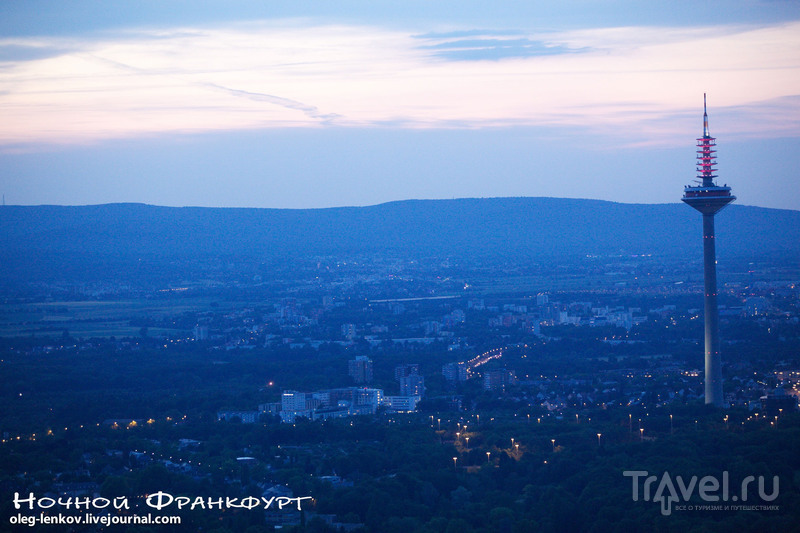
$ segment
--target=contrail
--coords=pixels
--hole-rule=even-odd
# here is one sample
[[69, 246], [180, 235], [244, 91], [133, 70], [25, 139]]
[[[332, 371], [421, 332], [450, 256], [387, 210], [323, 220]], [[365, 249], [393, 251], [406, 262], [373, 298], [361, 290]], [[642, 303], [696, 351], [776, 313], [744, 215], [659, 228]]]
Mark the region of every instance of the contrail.
[[247, 98], [256, 101], [266, 102], [288, 108], [301, 111], [310, 118], [319, 119], [329, 122], [342, 116], [334, 113], [327, 114], [320, 112], [317, 107], [293, 100], [273, 95], [253, 92], [230, 88], [211, 83], [202, 83], [201, 85], [224, 91], [232, 95]]
[[[278, 96], [263, 93], [259, 93], [236, 89], [231, 88], [208, 82], [199, 82], [187, 80], [181, 76], [169, 73], [170, 76], [181, 78], [184, 83], [191, 85], [225, 92], [231, 95], [250, 99], [256, 101], [265, 102], [290, 109], [301, 111], [307, 116], [328, 123], [342, 116], [334, 113], [322, 113], [317, 107], [294, 100]], [[96, 60], [110, 64], [116, 67], [135, 72], [139, 74], [148, 75], [154, 74], [154, 72], [147, 69], [137, 67], [93, 54], [85, 54]]]

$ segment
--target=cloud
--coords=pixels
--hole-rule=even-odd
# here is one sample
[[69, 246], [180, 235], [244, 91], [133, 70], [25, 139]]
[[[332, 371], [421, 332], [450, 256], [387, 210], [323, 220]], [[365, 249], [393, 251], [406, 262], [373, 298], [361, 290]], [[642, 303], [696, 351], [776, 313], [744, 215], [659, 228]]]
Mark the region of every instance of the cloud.
[[[759, 26], [726, 26], [694, 28], [644, 27], [601, 28], [566, 31], [475, 30], [417, 33], [360, 25], [318, 25], [300, 19], [205, 27], [187, 27], [108, 33], [90, 38], [21, 38], [0, 42], [0, 57], [6, 58], [0, 73], [0, 104], [4, 118], [0, 126], [0, 144], [88, 142], [99, 139], [170, 133], [293, 127], [357, 126], [419, 128], [476, 128], [527, 125], [558, 126], [623, 138], [628, 142], [659, 143], [685, 137], [687, 127], [693, 132], [701, 93], [707, 92], [718, 115], [744, 119], [722, 121], [736, 136], [800, 136], [800, 110], [795, 102], [800, 94], [800, 22]], [[770, 111], [757, 118], [753, 111], [763, 108]]]
[[32, 43], [25, 43], [17, 44], [9, 42], [4, 43], [0, 42], [0, 63], [37, 60], [67, 54], [71, 49], [67, 47], [58, 47], [54, 48], [45, 46], [38, 46]]
[[550, 45], [542, 41], [536, 41], [525, 38], [484, 38], [477, 38], [446, 40], [442, 42], [420, 46], [421, 49], [434, 51], [435, 55], [446, 59], [471, 61], [482, 60], [497, 60], [515, 57], [528, 57], [569, 53], [575, 53], [586, 49], [577, 50], [562, 46]]
[[474, 29], [472, 30], [463, 30], [443, 32], [430, 32], [423, 34], [413, 35], [412, 37], [416, 39], [422, 39], [426, 40], [433, 39], [456, 39], [470, 37], [482, 37], [491, 36], [495, 37], [510, 36], [518, 36], [522, 34], [516, 30], [506, 30]]

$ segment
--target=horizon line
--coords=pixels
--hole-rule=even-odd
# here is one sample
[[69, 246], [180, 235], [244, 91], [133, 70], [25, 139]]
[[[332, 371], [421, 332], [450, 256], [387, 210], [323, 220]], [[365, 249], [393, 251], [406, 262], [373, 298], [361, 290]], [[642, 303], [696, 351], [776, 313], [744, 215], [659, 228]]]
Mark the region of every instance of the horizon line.
[[[23, 207], [27, 208], [40, 207], [75, 207], [136, 206], [176, 209], [219, 209], [309, 211], [336, 209], [364, 209], [384, 206], [392, 204], [412, 202], [445, 202], [468, 201], [511, 200], [562, 200], [582, 202], [600, 202], [612, 204], [652, 206], [671, 205], [684, 205], [679, 196], [674, 202], [657, 202], [653, 203], [641, 202], [628, 202], [595, 198], [558, 197], [554, 196], [491, 196], [489, 197], [463, 197], [441, 198], [408, 198], [363, 205], [343, 205], [316, 207], [276, 207], [254, 206], [222, 206], [200, 205], [169, 205], [153, 204], [142, 202], [110, 202], [91, 204], [12, 204], [4, 203], [1, 207]], [[800, 209], [768, 207], [752, 204], [744, 204], [737, 202], [731, 206], [748, 207], [784, 211], [800, 212]]]

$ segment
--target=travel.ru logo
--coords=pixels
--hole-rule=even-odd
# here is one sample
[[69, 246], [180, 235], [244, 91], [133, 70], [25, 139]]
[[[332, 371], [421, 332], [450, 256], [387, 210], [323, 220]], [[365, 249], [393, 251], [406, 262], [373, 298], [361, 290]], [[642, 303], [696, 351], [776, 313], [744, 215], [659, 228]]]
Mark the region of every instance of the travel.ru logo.
[[[741, 481], [739, 494], [731, 494], [730, 489], [729, 474], [726, 470], [722, 474], [722, 480], [710, 475], [700, 478], [693, 476], [687, 481], [681, 476], [675, 476], [674, 481], [668, 472], [664, 472], [659, 479], [656, 475], [648, 475], [647, 471], [623, 471], [624, 477], [630, 477], [632, 481], [632, 500], [638, 502], [641, 494], [643, 500], [661, 503], [661, 513], [665, 516], [670, 515], [675, 504], [688, 502], [695, 494], [705, 503], [724, 502], [747, 502], [754, 489], [751, 484], [757, 480], [757, 493], [762, 502], [772, 502], [779, 496], [779, 476], [773, 476], [771, 493], [767, 494], [765, 476], [747, 476]], [[777, 509], [777, 506], [746, 505], [720, 505], [676, 505], [677, 510], [768, 510]]]

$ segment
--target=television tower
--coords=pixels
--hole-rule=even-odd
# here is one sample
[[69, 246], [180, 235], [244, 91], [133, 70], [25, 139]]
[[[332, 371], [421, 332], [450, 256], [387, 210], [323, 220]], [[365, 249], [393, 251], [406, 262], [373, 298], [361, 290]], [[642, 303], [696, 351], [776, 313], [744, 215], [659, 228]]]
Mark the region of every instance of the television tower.
[[685, 187], [682, 201], [702, 213], [703, 225], [704, 277], [705, 363], [705, 403], [723, 407], [723, 396], [719, 333], [719, 316], [717, 298], [716, 263], [714, 217], [717, 212], [736, 199], [731, 193], [731, 188], [726, 185], [720, 187], [714, 183], [716, 159], [715, 140], [709, 133], [706, 105], [706, 96], [704, 92], [703, 136], [697, 139], [697, 184]]

